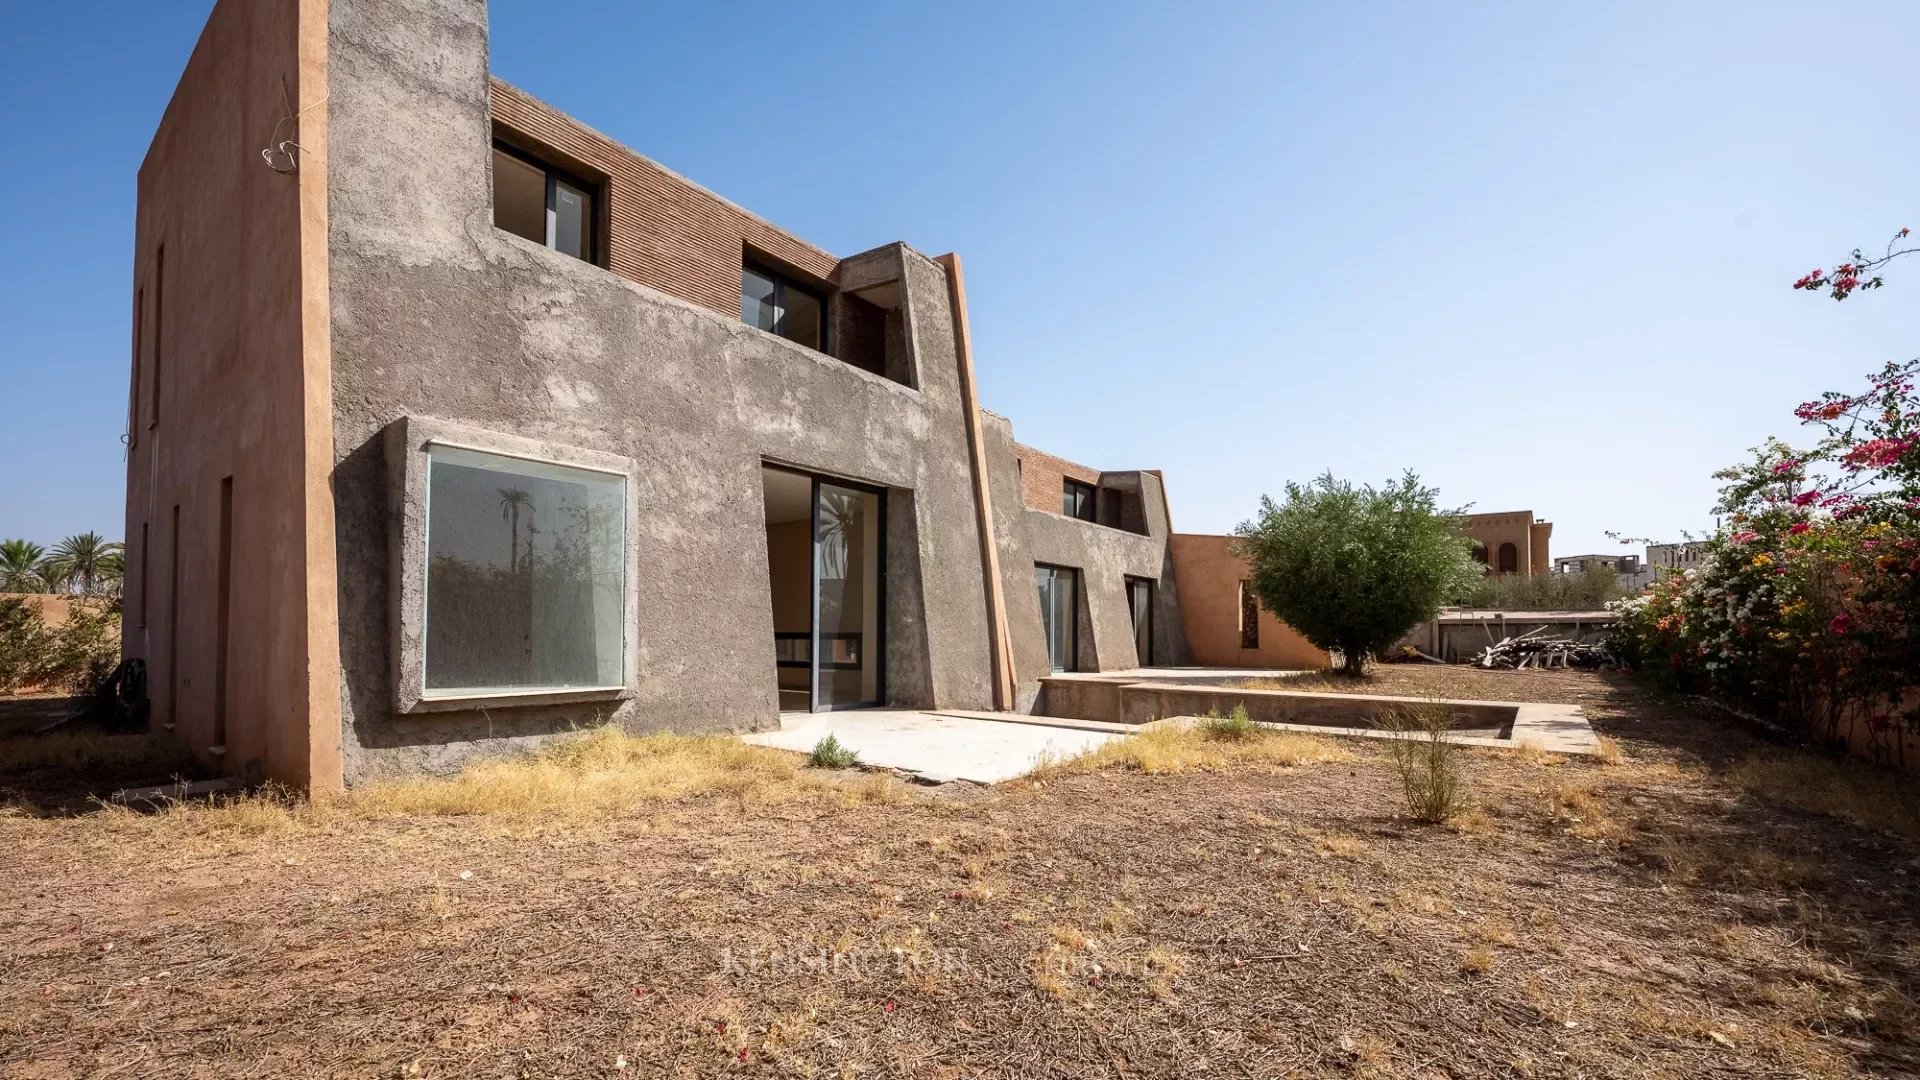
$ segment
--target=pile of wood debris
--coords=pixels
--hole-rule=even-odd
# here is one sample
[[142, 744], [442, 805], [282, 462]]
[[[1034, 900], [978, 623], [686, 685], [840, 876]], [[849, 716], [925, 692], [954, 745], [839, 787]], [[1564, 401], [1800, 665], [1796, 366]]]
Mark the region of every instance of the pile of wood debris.
[[1569, 638], [1536, 637], [1546, 628], [1542, 627], [1517, 637], [1508, 637], [1487, 647], [1471, 661], [1475, 666], [1491, 669], [1613, 669], [1619, 667], [1619, 661], [1604, 644], [1582, 642]]

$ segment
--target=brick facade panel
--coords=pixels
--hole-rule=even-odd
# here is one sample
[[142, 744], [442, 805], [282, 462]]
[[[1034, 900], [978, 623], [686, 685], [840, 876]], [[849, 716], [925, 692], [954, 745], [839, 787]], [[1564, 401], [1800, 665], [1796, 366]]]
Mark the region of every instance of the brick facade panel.
[[1058, 513], [1062, 511], [1063, 482], [1069, 477], [1097, 487], [1101, 478], [1101, 472], [1023, 445], [1015, 444], [1020, 473], [1023, 502], [1029, 508]]
[[676, 175], [496, 78], [492, 83], [493, 120], [510, 143], [514, 135], [564, 159], [555, 163], [587, 172], [585, 179], [604, 181], [607, 268], [629, 279], [732, 318], [739, 318], [741, 258], [745, 248], [767, 258], [776, 269], [791, 270], [831, 287], [837, 280], [838, 259]]

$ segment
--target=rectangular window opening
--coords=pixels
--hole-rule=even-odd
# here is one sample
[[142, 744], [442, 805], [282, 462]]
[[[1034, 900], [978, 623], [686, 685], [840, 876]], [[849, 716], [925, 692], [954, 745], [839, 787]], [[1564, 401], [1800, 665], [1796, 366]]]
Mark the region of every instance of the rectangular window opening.
[[1098, 506], [1097, 490], [1093, 485], [1070, 478], [1063, 478], [1063, 503], [1062, 512], [1067, 516], [1089, 522], [1096, 522]]
[[[130, 393], [127, 420], [127, 439], [129, 450], [136, 444], [141, 412], [141, 400], [144, 334], [144, 288], [135, 288], [134, 333], [130, 382]], [[144, 621], [144, 604], [141, 615]]]
[[148, 613], [150, 550], [148, 523], [142, 521], [140, 535], [140, 545], [138, 569], [139, 576], [138, 601], [138, 627], [143, 630], [147, 627]]
[[224, 748], [227, 743], [229, 672], [228, 654], [230, 635], [232, 566], [233, 477], [229, 476], [222, 479], [220, 488], [215, 671], [213, 745]]
[[1126, 579], [1127, 595], [1134, 634], [1137, 664], [1141, 667], [1151, 667], [1152, 661], [1154, 580], [1150, 579], [1130, 577]]
[[747, 261], [742, 264], [741, 317], [745, 323], [820, 352], [826, 352], [825, 318], [826, 302], [824, 293], [756, 263]]
[[624, 683], [626, 476], [438, 444], [428, 446], [425, 616], [422, 690], [426, 699], [621, 688]]
[[181, 515], [179, 503], [172, 506], [171, 534], [169, 552], [168, 620], [166, 642], [167, 668], [166, 729], [173, 730], [177, 723], [179, 710], [178, 675]]
[[149, 430], [156, 428], [160, 419], [161, 399], [164, 391], [163, 366], [165, 338], [164, 327], [164, 305], [165, 245], [159, 245], [156, 254], [154, 285], [155, 297], [154, 316], [152, 376], [149, 391], [148, 424]]
[[1239, 613], [1241, 648], [1251, 650], [1259, 648], [1258, 600], [1250, 587], [1250, 581], [1242, 580], [1239, 584]]
[[598, 263], [596, 239], [596, 186], [497, 141], [493, 148], [494, 188], [494, 221], [495, 227], [587, 262]]

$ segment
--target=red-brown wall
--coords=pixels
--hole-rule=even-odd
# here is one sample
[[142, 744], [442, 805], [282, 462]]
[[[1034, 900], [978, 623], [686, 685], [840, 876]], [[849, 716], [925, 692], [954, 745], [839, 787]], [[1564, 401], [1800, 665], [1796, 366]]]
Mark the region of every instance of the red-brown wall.
[[1063, 481], [1069, 477], [1091, 485], [1099, 485], [1101, 475], [1098, 471], [1021, 444], [1015, 444], [1024, 505], [1031, 508], [1060, 514], [1063, 507]]
[[[216, 744], [216, 713], [225, 702], [227, 770], [321, 788], [339, 786], [339, 699], [331, 503], [325, 486], [331, 451], [327, 376], [325, 0], [221, 0], [212, 12], [139, 169], [134, 256], [137, 340], [132, 362], [127, 500], [124, 652], [147, 660], [154, 719], [202, 754]], [[305, 148], [270, 168], [260, 154], [270, 135]], [[231, 477], [230, 556], [222, 568], [222, 488]], [[223, 576], [227, 582], [223, 655], [221, 601]]]
[[1263, 608], [1258, 609], [1258, 649], [1242, 649], [1240, 583], [1250, 577], [1246, 561], [1231, 550], [1231, 536], [1175, 533], [1170, 537], [1170, 553], [1179, 590], [1181, 613], [1193, 664], [1200, 666], [1307, 669], [1327, 667], [1330, 662], [1327, 654]]

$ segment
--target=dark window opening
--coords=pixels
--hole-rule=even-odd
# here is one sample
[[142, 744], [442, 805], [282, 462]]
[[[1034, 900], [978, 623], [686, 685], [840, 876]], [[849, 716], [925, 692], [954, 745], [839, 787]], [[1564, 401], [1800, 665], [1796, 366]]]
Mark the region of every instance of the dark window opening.
[[1498, 572], [1504, 574], [1518, 573], [1518, 559], [1516, 546], [1510, 542], [1501, 544], [1498, 550]]
[[826, 306], [823, 294], [764, 267], [751, 263], [742, 263], [741, 318], [746, 323], [817, 351], [826, 352], [824, 313]]
[[494, 226], [584, 261], [598, 262], [595, 240], [596, 186], [496, 142], [493, 149], [494, 179]]
[[1258, 601], [1251, 589], [1249, 581], [1243, 580], [1239, 583], [1239, 609], [1241, 648], [1251, 650], [1259, 648]]
[[138, 627], [144, 630], [147, 626], [149, 587], [149, 525], [144, 521], [141, 525], [138, 572], [140, 578], [138, 592]]
[[137, 431], [139, 424], [141, 396], [144, 336], [144, 288], [137, 288], [135, 294], [134, 333], [129, 408], [127, 420], [128, 449], [137, 444]]
[[1094, 523], [1097, 519], [1097, 489], [1092, 485], [1070, 478], [1063, 478], [1063, 515]]
[[216, 632], [213, 745], [224, 748], [227, 743], [229, 706], [229, 656], [233, 546], [232, 541], [233, 515], [233, 477], [222, 478], [220, 489]]
[[165, 247], [161, 244], [156, 254], [154, 285], [155, 295], [154, 313], [152, 378], [149, 390], [148, 425], [150, 430], [157, 427], [160, 416], [161, 398], [164, 388], [163, 376], [164, 334], [164, 301]]
[[1152, 666], [1153, 606], [1154, 583], [1152, 579], [1128, 577], [1126, 581], [1127, 595], [1133, 631], [1137, 666], [1144, 667]]

